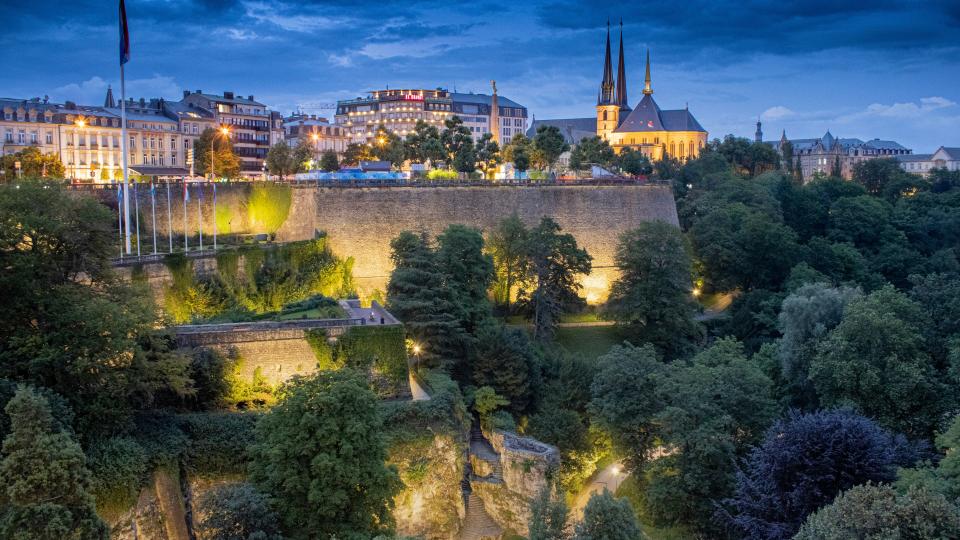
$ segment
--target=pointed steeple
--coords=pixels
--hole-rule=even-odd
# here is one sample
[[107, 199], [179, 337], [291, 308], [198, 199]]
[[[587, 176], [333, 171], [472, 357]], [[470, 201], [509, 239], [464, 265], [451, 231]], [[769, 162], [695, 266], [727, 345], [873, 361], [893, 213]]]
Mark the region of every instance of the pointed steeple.
[[755, 142], [759, 143], [762, 142], [763, 136], [761, 125], [761, 120], [758, 116], [757, 124], [756, 122]]
[[613, 74], [611, 58], [610, 25], [608, 18], [607, 27], [607, 31], [605, 55], [603, 74], [603, 78], [600, 87], [600, 98], [597, 105], [606, 104], [615, 104], [615, 83], [613, 78]]
[[113, 96], [112, 89], [110, 85], [108, 85], [108, 89], [106, 94], [104, 107], [111, 108], [116, 107], [116, 103]]
[[621, 18], [620, 23], [620, 32], [619, 55], [616, 86], [616, 100], [622, 110], [629, 110], [630, 108], [627, 92], [625, 69], [625, 61], [623, 35], [623, 24]]
[[652, 95], [653, 91], [651, 87], [650, 64], [650, 56], [649, 49], [647, 49], [646, 59], [645, 80], [644, 88], [642, 92], [645, 95]]

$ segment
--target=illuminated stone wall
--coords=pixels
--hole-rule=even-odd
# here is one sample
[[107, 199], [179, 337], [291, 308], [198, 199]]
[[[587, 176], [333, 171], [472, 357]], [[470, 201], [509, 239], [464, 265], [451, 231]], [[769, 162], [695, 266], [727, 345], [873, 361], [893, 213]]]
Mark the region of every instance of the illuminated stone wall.
[[[653, 185], [591, 186], [578, 185], [541, 187], [527, 186], [408, 188], [338, 188], [294, 187], [287, 219], [275, 234], [279, 242], [312, 239], [318, 231], [327, 231], [335, 255], [355, 258], [353, 272], [362, 297], [385, 289], [391, 269], [389, 241], [403, 230], [426, 231], [434, 236], [450, 224], [463, 223], [488, 231], [499, 221], [515, 212], [530, 226], [544, 216], [551, 216], [593, 256], [595, 270], [583, 279], [584, 293], [592, 304], [603, 300], [616, 273], [613, 267], [615, 248], [619, 234], [645, 221], [657, 220], [678, 224], [675, 202], [669, 187]], [[218, 187], [218, 212], [221, 233], [262, 234], [250, 218], [246, 200], [251, 188], [243, 183]], [[205, 246], [211, 246], [213, 225], [212, 193], [208, 185], [206, 195], [201, 201], [194, 191], [187, 207], [187, 230], [191, 236], [190, 245], [196, 247], [198, 222], [203, 224]], [[152, 252], [152, 208], [148, 189], [139, 192], [143, 253]], [[157, 227], [160, 252], [167, 248], [166, 191], [162, 187], [157, 194]], [[170, 227], [177, 247], [183, 244], [183, 204], [173, 190]], [[105, 195], [107, 203], [115, 205], [115, 192], [107, 190]], [[159, 278], [148, 271], [150, 279]]]
[[295, 190], [288, 220], [277, 233], [277, 240], [296, 240], [313, 237], [315, 231], [327, 231], [331, 247], [338, 256], [355, 258], [354, 277], [363, 296], [385, 288], [391, 269], [389, 241], [403, 230], [426, 231], [434, 236], [451, 223], [462, 223], [490, 231], [497, 222], [515, 212], [531, 226], [545, 216], [553, 217], [566, 232], [572, 233], [594, 258], [595, 270], [583, 279], [584, 293], [592, 304], [605, 299], [611, 282], [617, 276], [613, 266], [615, 249], [619, 234], [645, 221], [659, 220], [678, 224], [676, 208], [670, 188], [666, 186], [626, 185], [622, 186], [480, 187], [408, 188], [315, 188]]

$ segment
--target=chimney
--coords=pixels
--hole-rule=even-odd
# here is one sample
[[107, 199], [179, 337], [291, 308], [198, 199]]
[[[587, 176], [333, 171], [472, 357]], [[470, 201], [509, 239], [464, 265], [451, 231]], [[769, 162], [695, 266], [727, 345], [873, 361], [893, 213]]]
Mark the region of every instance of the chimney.
[[250, 101], [254, 101], [254, 95], [249, 95], [249, 99]]
[[189, 96], [190, 95], [190, 91], [188, 90], [184, 90], [183, 93], [183, 97], [185, 98]]
[[223, 97], [226, 99], [234, 99], [234, 93], [230, 91], [224, 91], [223, 93]]
[[202, 94], [202, 90], [198, 89], [194, 92], [197, 94]]

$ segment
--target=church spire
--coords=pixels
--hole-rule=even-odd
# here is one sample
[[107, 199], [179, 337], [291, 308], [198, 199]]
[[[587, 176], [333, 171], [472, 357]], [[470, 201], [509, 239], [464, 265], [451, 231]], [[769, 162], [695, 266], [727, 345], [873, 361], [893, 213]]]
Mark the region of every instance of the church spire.
[[646, 59], [645, 82], [643, 91], [641, 92], [645, 95], [652, 95], [653, 91], [651, 87], [650, 64], [650, 55], [649, 50], [647, 50]]
[[613, 78], [613, 74], [611, 58], [610, 27], [609, 18], [607, 24], [607, 32], [603, 78], [601, 83], [600, 94], [600, 98], [597, 105], [604, 104], [613, 104], [615, 101], [615, 84]]
[[763, 135], [761, 125], [761, 120], [758, 116], [757, 124], [756, 122], [755, 142], [759, 143], [762, 142]]
[[616, 101], [622, 109], [630, 109], [627, 92], [625, 69], [625, 61], [623, 37], [623, 24], [621, 17], [620, 24], [620, 32], [619, 55], [616, 86]]
[[108, 108], [112, 108], [116, 107], [116, 103], [113, 96], [112, 89], [110, 85], [108, 85], [108, 89], [106, 94], [104, 107]]

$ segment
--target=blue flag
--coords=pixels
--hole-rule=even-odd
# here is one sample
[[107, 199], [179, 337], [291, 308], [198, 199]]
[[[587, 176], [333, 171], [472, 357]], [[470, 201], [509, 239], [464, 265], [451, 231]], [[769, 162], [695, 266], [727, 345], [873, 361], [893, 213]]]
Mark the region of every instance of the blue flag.
[[124, 0], [120, 0], [119, 5], [119, 48], [120, 64], [122, 65], [130, 61], [130, 46], [129, 33]]

